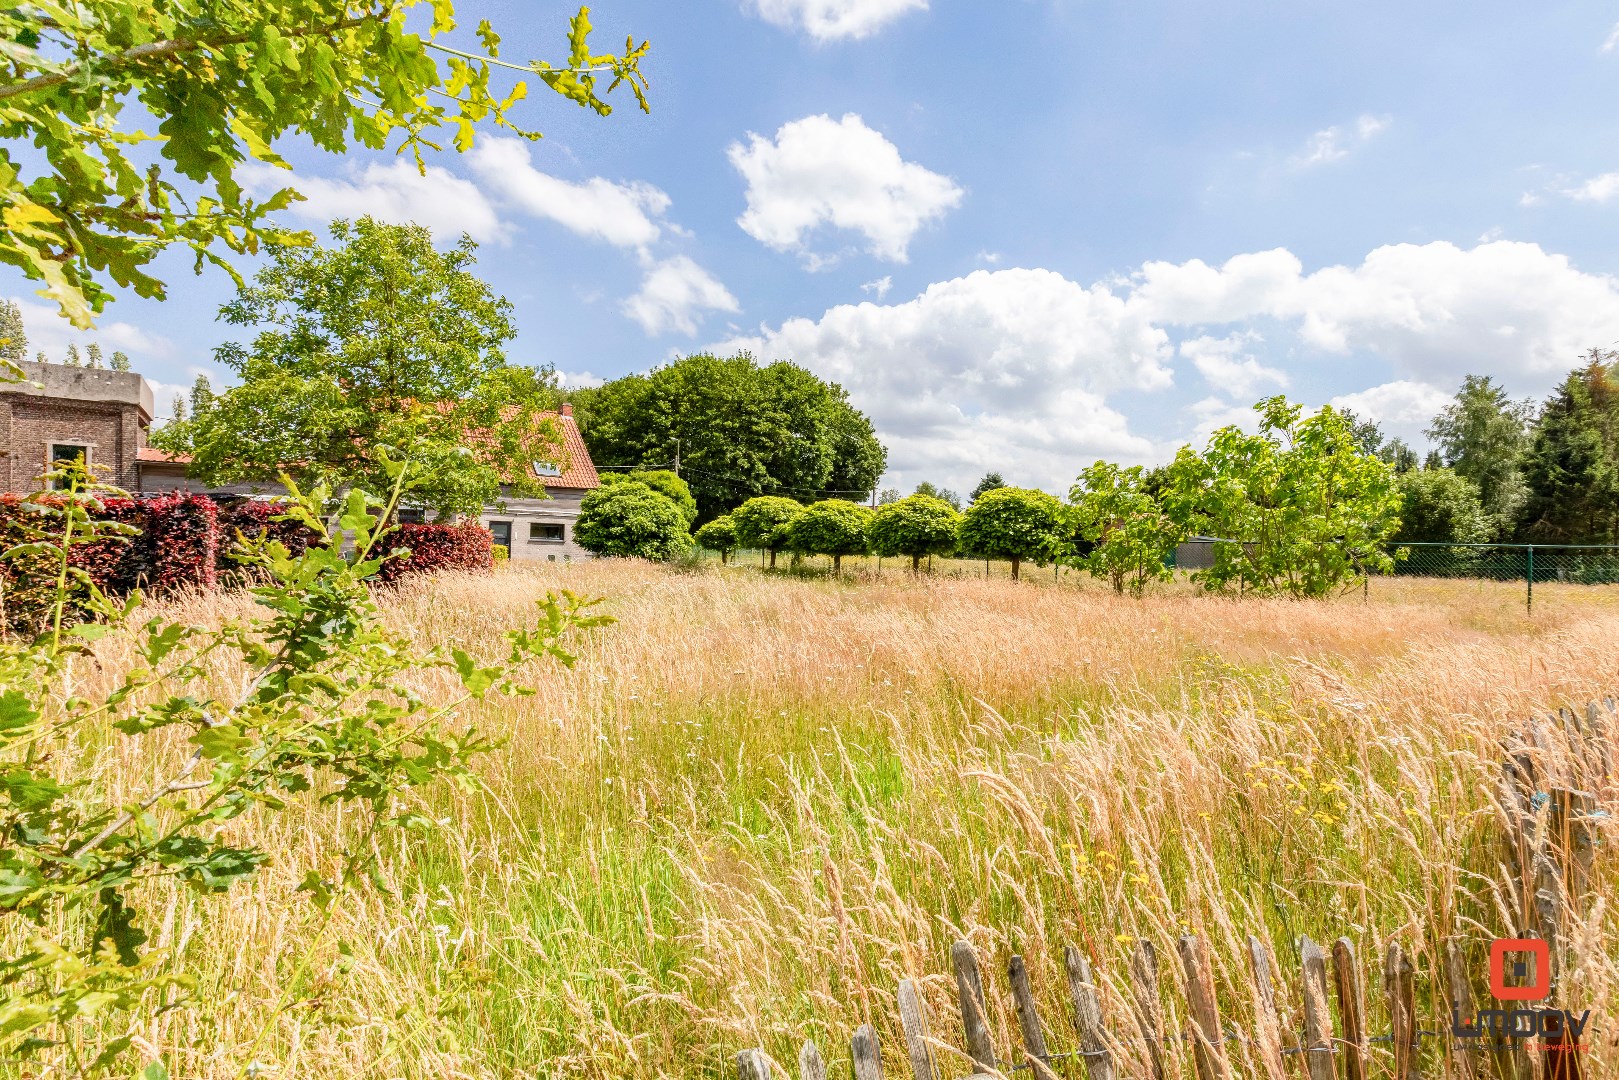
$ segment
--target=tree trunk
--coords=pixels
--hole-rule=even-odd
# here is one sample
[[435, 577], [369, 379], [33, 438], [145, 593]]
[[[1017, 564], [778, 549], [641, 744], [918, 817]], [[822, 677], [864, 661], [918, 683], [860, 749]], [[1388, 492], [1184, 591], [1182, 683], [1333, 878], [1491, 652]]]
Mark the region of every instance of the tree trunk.
[[1020, 559], [1016, 557], [1011, 559], [1011, 576], [1013, 580], [1020, 580]]
[[919, 572], [920, 566], [920, 555], [912, 555], [912, 569], [913, 573]]
[[834, 565], [834, 576], [840, 575], [841, 571], [841, 555], [833, 555]]
[[722, 566], [728, 565], [728, 552], [724, 550], [720, 552], [722, 559]]
[[772, 570], [776, 567], [776, 552], [774, 548], [769, 551], [769, 565]]

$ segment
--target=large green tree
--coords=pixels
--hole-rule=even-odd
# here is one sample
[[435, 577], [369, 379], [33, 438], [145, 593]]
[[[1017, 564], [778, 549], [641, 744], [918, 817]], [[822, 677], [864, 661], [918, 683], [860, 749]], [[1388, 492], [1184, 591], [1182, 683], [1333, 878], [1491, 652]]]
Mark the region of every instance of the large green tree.
[[1507, 531], [1515, 522], [1528, 495], [1523, 473], [1523, 456], [1527, 446], [1528, 405], [1512, 400], [1504, 389], [1487, 376], [1467, 375], [1453, 402], [1437, 415], [1426, 434], [1436, 445], [1442, 464], [1477, 485], [1484, 506], [1498, 532]]
[[1467, 544], [1488, 542], [1493, 536], [1494, 525], [1484, 508], [1476, 484], [1449, 468], [1413, 469], [1399, 474], [1397, 484], [1401, 499], [1400, 525], [1392, 540], [1395, 544], [1423, 542]]
[[1216, 545], [1214, 566], [1197, 576], [1208, 590], [1240, 590], [1301, 597], [1324, 597], [1372, 572], [1388, 572], [1393, 564], [1383, 547], [1398, 526], [1401, 501], [1392, 466], [1363, 450], [1350, 423], [1330, 405], [1306, 417], [1301, 407], [1279, 396], [1258, 402], [1259, 431], [1252, 435], [1232, 425], [1214, 432], [1202, 454], [1184, 446], [1170, 467], [1165, 507], [1188, 531], [1233, 541]]
[[886, 452], [876, 438], [868, 419], [851, 406], [844, 390], [787, 361], [761, 365], [746, 353], [726, 358], [698, 353], [641, 375], [627, 376], [575, 397], [575, 411], [593, 458], [606, 465], [667, 466], [678, 458], [699, 506], [699, 520], [707, 520], [757, 495], [784, 492], [805, 497], [827, 494], [861, 495], [872, 490], [886, 465]]
[[251, 4], [192, 0], [32, 0], [0, 8], [0, 141], [31, 145], [37, 153], [0, 149], [0, 260], [43, 284], [41, 291], [81, 328], [106, 304], [113, 283], [147, 297], [163, 297], [167, 289], [149, 267], [168, 247], [189, 247], [198, 259], [230, 268], [218, 249], [253, 254], [264, 243], [302, 242], [302, 235], [275, 228], [268, 217], [301, 196], [288, 187], [256, 202], [246, 192], [239, 172], [250, 159], [285, 167], [272, 145], [291, 136], [338, 155], [356, 145], [416, 154], [448, 142], [467, 151], [479, 123], [503, 126], [533, 138], [510, 118], [528, 83], [496, 78], [499, 69], [520, 71], [583, 107], [608, 114], [597, 80], [611, 80], [603, 95], [626, 82], [645, 109], [640, 63], [648, 47], [627, 42], [623, 55], [591, 53], [586, 8], [571, 21], [563, 63], [512, 64], [499, 58], [499, 36], [487, 22], [460, 34], [454, 0], [255, 0]]
[[1529, 493], [1523, 516], [1527, 534], [1534, 539], [1563, 543], [1619, 543], [1619, 352], [1592, 350], [1585, 365], [1570, 374], [1540, 410], [1523, 466]]
[[390, 225], [364, 219], [332, 225], [333, 247], [281, 248], [220, 315], [230, 325], [260, 329], [250, 343], [226, 343], [215, 358], [241, 380], [238, 386], [193, 400], [205, 407], [160, 430], [152, 441], [165, 450], [192, 455], [192, 472], [206, 483], [272, 482], [285, 471], [307, 489], [317, 483], [385, 490], [388, 458], [411, 457], [422, 479], [411, 493], [412, 502], [442, 514], [473, 513], [509, 494], [539, 494], [534, 461], [558, 462], [563, 454], [556, 425], [538, 414], [555, 406], [558, 393], [551, 373], [508, 365], [502, 350], [513, 335], [509, 305], [473, 274], [475, 246], [468, 238], [444, 252], [421, 227]]

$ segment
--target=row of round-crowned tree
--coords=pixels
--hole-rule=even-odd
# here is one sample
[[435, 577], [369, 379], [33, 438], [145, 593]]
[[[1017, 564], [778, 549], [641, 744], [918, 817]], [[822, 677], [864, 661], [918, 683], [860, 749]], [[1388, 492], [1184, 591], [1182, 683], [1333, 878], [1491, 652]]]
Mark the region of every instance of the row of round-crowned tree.
[[958, 553], [966, 557], [1009, 560], [1016, 578], [1024, 560], [1043, 564], [1059, 556], [1069, 541], [1062, 502], [1043, 491], [1003, 487], [983, 494], [963, 513], [941, 499], [920, 493], [872, 509], [847, 501], [831, 499], [805, 506], [789, 498], [774, 496], [757, 497], [698, 529], [696, 543], [721, 554], [723, 560], [735, 549], [755, 549], [767, 554], [772, 567], [779, 552], [829, 556], [837, 573], [845, 556], [909, 557], [915, 570], [924, 557]]

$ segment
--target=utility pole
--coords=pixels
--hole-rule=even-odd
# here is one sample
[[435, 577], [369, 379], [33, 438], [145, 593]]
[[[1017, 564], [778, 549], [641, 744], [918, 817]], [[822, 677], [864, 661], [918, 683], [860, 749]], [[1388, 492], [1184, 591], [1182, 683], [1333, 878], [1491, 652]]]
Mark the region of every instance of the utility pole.
[[678, 479], [680, 472], [681, 459], [680, 452], [680, 439], [675, 438], [675, 449], [674, 472]]

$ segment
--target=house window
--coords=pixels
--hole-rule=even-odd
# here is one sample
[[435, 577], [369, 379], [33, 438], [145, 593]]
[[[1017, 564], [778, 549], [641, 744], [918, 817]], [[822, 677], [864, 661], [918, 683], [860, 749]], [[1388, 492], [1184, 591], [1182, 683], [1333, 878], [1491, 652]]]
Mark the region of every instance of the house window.
[[539, 523], [530, 523], [529, 528], [529, 542], [534, 543], [562, 543], [565, 539], [565, 527], [561, 524]]
[[[49, 449], [49, 457], [48, 468], [53, 471], [60, 466], [76, 461], [81, 461], [87, 468], [90, 464], [91, 450], [89, 446], [81, 444], [50, 444]], [[52, 481], [52, 488], [60, 486], [61, 481]]]
[[552, 462], [536, 461], [532, 463], [532, 468], [536, 476], [543, 477], [562, 477], [562, 472], [559, 466]]
[[400, 508], [397, 512], [397, 519], [400, 524], [423, 524], [425, 520], [424, 511], [419, 508]]

